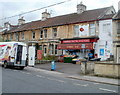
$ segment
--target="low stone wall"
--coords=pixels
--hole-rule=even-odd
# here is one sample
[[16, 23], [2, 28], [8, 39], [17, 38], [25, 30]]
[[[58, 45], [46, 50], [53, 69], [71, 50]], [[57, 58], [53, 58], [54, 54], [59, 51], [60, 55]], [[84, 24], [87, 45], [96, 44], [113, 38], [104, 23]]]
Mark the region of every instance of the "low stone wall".
[[36, 60], [36, 62], [34, 63], [38, 64], [42, 64], [51, 63], [51, 60]]
[[115, 64], [107, 62], [97, 62], [95, 63], [94, 74], [100, 76], [112, 77], [116, 78], [120, 78], [120, 71], [119, 73], [120, 68], [120, 64]]
[[87, 74], [94, 73], [94, 61], [89, 61], [85, 63], [83, 62], [81, 62], [81, 73], [83, 74]]

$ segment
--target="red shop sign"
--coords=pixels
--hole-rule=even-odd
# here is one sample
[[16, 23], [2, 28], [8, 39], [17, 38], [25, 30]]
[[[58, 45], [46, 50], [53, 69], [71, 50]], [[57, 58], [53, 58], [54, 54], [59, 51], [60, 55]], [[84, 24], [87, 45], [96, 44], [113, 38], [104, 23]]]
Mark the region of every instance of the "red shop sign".
[[77, 40], [64, 40], [60, 42], [62, 43], [75, 43], [86, 42], [90, 42], [90, 39], [81, 39]]
[[83, 48], [83, 44], [59, 44], [57, 48], [60, 49], [70, 49], [74, 50], [81, 49], [91, 49], [92, 51], [93, 47], [93, 43], [84, 43], [84, 47]]

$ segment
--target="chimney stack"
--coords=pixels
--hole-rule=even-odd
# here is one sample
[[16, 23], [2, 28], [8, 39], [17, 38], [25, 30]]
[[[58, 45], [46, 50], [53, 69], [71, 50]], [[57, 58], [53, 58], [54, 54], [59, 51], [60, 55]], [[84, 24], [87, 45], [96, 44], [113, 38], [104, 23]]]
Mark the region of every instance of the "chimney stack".
[[21, 25], [25, 23], [25, 19], [24, 21], [23, 17], [22, 17], [18, 19], [18, 25]]
[[9, 22], [5, 22], [4, 24], [4, 28], [8, 30], [10, 30], [10, 28], [11, 24]]
[[77, 13], [79, 14], [85, 11], [86, 11], [86, 6], [82, 4], [82, 1], [81, 3], [77, 5]]
[[46, 8], [45, 12], [42, 13], [42, 20], [47, 20], [45, 19], [50, 18], [50, 13], [47, 12], [47, 10]]

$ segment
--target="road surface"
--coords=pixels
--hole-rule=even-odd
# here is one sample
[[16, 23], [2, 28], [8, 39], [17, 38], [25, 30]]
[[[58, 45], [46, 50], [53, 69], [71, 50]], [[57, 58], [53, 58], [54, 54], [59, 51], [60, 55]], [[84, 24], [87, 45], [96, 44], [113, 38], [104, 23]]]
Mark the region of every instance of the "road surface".
[[[118, 93], [118, 86], [106, 84], [97, 83], [93, 82], [86, 81], [73, 79], [69, 78], [66, 78], [63, 74], [55, 72], [56, 71], [48, 71], [37, 69], [33, 67], [27, 67], [23, 70], [11, 69], [6, 69], [2, 68], [2, 93]], [[1, 66], [0, 68], [1, 70]]]

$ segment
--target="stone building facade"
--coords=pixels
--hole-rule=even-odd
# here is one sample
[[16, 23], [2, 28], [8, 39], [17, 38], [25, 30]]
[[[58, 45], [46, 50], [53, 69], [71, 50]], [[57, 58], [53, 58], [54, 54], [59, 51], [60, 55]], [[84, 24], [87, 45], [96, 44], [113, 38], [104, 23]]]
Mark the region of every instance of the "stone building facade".
[[115, 63], [120, 63], [120, 9], [115, 16], [113, 18], [113, 31], [114, 35], [113, 33], [114, 37], [113, 35], [114, 39], [113, 37], [114, 40], [113, 42], [114, 44], [113, 48], [114, 50], [114, 59]]
[[[4, 41], [8, 41], [6, 40], [13, 41], [19, 41], [26, 42], [29, 46], [33, 45], [36, 46], [37, 51], [38, 49], [43, 50], [43, 54], [46, 55], [50, 54], [51, 55], [58, 55], [63, 54], [63, 53], [66, 48], [62, 49], [58, 49], [58, 45], [61, 44], [61, 40], [65, 40], [65, 39], [69, 40], [73, 40], [77, 39], [78, 40], [89, 39], [87, 40], [91, 39], [95, 40], [96, 38], [100, 40], [104, 40], [103, 39], [99, 39], [100, 35], [99, 37], [100, 30], [102, 33], [102, 29], [99, 26], [99, 25], [101, 21], [112, 20], [112, 18], [115, 13], [115, 11], [113, 7], [112, 6], [98, 9], [90, 10], [86, 10], [86, 6], [81, 3], [82, 4], [77, 5], [77, 12], [75, 13], [63, 15], [61, 16], [51, 17], [47, 10], [43, 13], [42, 12], [42, 16], [43, 16], [41, 20], [29, 22], [30, 23], [25, 23], [25, 20], [22, 18], [19, 19], [20, 22], [22, 19], [22, 23], [17, 24], [19, 25], [8, 27], [10, 28], [3, 31], [3, 35]], [[98, 47], [99, 47], [99, 42], [95, 41], [96, 42], [92, 42], [92, 49], [96, 49], [95, 50], [94, 52], [98, 54], [98, 57], [100, 57], [99, 55], [100, 51]], [[88, 47], [86, 43], [76, 43], [80, 45], [82, 44], [86, 45]], [[82, 47], [78, 48], [80, 50], [81, 48]], [[112, 29], [112, 27], [109, 28]], [[113, 50], [109, 51], [112, 52], [112, 51]], [[78, 9], [79, 8], [81, 9]]]

